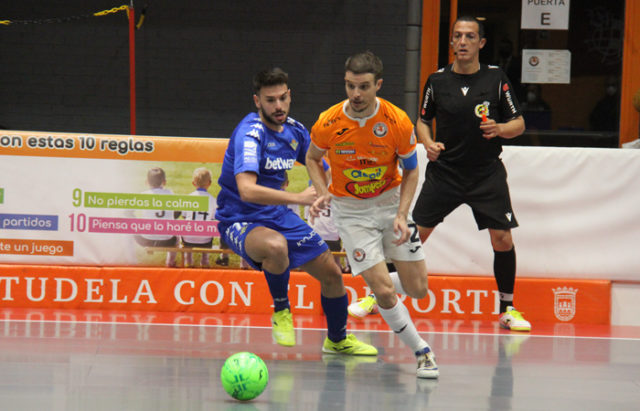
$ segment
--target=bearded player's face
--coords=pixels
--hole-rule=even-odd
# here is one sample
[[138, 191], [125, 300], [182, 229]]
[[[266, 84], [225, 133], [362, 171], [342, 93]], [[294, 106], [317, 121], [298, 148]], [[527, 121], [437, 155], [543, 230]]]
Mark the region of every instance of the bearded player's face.
[[291, 100], [290, 90], [286, 84], [269, 86], [262, 87], [258, 93], [254, 95], [254, 102], [259, 111], [260, 116], [264, 124], [268, 127], [277, 131], [281, 131], [282, 125], [287, 119], [289, 112]]

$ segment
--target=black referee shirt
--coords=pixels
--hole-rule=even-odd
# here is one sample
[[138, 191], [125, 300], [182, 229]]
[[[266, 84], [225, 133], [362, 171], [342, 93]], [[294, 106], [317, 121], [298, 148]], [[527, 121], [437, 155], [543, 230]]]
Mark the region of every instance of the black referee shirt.
[[420, 117], [424, 121], [428, 123], [435, 117], [436, 121], [435, 139], [445, 145], [445, 150], [440, 153], [437, 161], [454, 168], [474, 168], [492, 163], [498, 158], [502, 150], [502, 138], [485, 139], [479, 126], [482, 120], [483, 114], [499, 123], [507, 122], [521, 115], [521, 111], [510, 82], [502, 70], [496, 66], [480, 65], [480, 70], [472, 74], [460, 74], [452, 72], [452, 65], [450, 64], [429, 76], [424, 88]]

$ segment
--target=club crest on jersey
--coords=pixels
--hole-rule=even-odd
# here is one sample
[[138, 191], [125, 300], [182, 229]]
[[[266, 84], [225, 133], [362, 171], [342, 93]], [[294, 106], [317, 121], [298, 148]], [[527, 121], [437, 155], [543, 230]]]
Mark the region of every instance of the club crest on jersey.
[[476, 117], [481, 118], [482, 118], [484, 114], [485, 116], [489, 117], [490, 112], [489, 109], [490, 102], [486, 101], [482, 103], [477, 105], [476, 105], [474, 110], [475, 112]]
[[366, 252], [361, 248], [356, 248], [355, 250], [354, 248], [352, 255], [353, 255], [353, 259], [358, 262], [362, 262], [366, 257]]
[[298, 142], [296, 139], [292, 139], [289, 144], [290, 144], [290, 145], [294, 151], [297, 149], [299, 143]]
[[382, 122], [379, 122], [375, 124], [373, 128], [373, 132], [376, 137], [381, 138], [385, 136], [388, 132], [388, 129], [386, 124]]

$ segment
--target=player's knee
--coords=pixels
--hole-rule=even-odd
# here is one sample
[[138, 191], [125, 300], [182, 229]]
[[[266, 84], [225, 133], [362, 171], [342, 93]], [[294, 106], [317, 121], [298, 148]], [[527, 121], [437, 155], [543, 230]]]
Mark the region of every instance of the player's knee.
[[416, 282], [411, 289], [412, 290], [406, 290], [408, 295], [412, 298], [419, 299], [425, 298], [427, 296], [428, 292], [428, 282], [425, 278], [424, 281], [420, 281]]
[[266, 240], [265, 245], [266, 253], [268, 258], [277, 259], [281, 259], [284, 257], [288, 257], [288, 248], [286, 240], [284, 237], [277, 237]]
[[343, 280], [341, 271], [336, 267], [334, 269], [328, 270], [322, 273], [324, 274], [319, 279], [324, 287], [328, 287], [331, 289], [343, 288]]
[[513, 243], [511, 235], [501, 235], [495, 237], [492, 242], [492, 246], [495, 251], [508, 251], [512, 249], [513, 247]]
[[378, 305], [384, 308], [392, 308], [396, 304], [397, 300], [397, 295], [394, 287], [378, 287], [374, 292]]

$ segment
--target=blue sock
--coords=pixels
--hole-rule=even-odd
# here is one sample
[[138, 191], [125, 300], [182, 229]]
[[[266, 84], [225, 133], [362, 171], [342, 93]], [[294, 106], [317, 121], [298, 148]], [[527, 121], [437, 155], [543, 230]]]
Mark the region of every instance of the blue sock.
[[275, 312], [290, 308], [290, 305], [288, 295], [288, 289], [290, 272], [288, 269], [281, 274], [274, 274], [264, 271], [264, 273], [274, 304], [274, 312]]
[[333, 298], [328, 298], [321, 295], [321, 304], [324, 311], [327, 322], [328, 334], [329, 339], [334, 342], [338, 342], [346, 338], [347, 309], [348, 303], [347, 293], [341, 297]]

